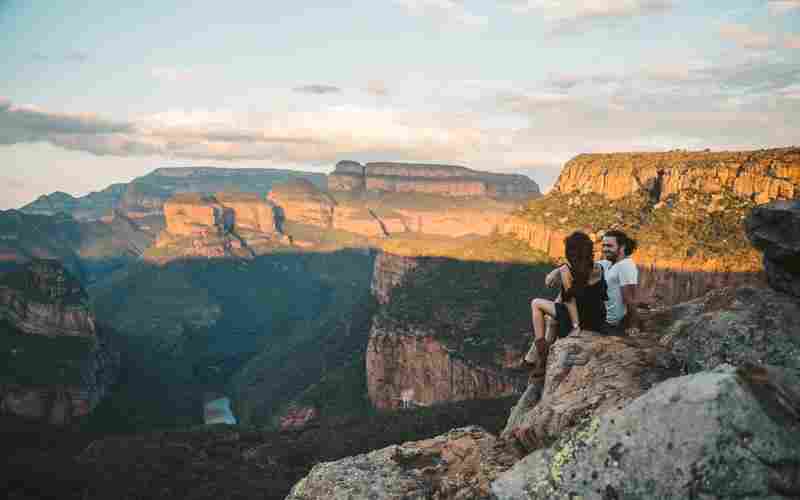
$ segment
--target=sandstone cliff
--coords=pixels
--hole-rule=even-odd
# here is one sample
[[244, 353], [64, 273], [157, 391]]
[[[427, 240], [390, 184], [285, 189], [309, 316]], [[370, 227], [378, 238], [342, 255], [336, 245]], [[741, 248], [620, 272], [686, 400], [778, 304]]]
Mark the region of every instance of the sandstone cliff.
[[98, 332], [94, 315], [89, 307], [87, 295], [75, 278], [57, 261], [34, 260], [19, 270], [5, 275], [0, 283], [0, 344], [4, 347], [0, 353], [3, 366], [0, 370], [0, 413], [38, 419], [55, 424], [66, 424], [73, 418], [88, 415], [107, 393], [114, 381], [119, 367], [119, 356]]
[[164, 204], [166, 228], [160, 233], [155, 245], [155, 251], [149, 252], [149, 258], [159, 260], [177, 257], [223, 257], [228, 256], [249, 257], [255, 255], [261, 247], [287, 243], [286, 238], [279, 232], [274, 206], [267, 200], [258, 195], [245, 193], [218, 193], [212, 196], [184, 193], [173, 197]]
[[418, 266], [418, 258], [395, 255], [385, 252], [379, 252], [376, 256], [371, 284], [371, 290], [372, 294], [380, 304], [387, 304], [391, 297], [391, 290], [395, 287], [401, 284], [407, 273]]
[[279, 207], [280, 218], [300, 223], [327, 228], [331, 227], [333, 223], [333, 211], [336, 203], [332, 197], [308, 181], [300, 179], [288, 182], [275, 184], [268, 197], [273, 203]]
[[332, 191], [374, 191], [424, 193], [448, 196], [481, 196], [503, 198], [527, 198], [540, 196], [538, 184], [524, 176], [515, 174], [497, 174], [472, 170], [461, 166], [405, 163], [381, 162], [368, 163], [364, 166], [352, 161], [342, 161], [337, 164], [335, 170], [328, 176], [328, 189]]
[[764, 203], [774, 199], [786, 199], [800, 196], [800, 147], [741, 152], [679, 151], [660, 153], [637, 153], [583, 154], [569, 161], [564, 167], [553, 189], [563, 193], [577, 192], [602, 194], [612, 200], [621, 198], [644, 187], [650, 192], [655, 201], [661, 201], [672, 195], [688, 189], [692, 189], [711, 193], [727, 190], [758, 203]]
[[89, 309], [87, 296], [77, 280], [58, 261], [46, 260], [34, 260], [19, 270], [4, 275], [0, 281], [0, 319], [9, 322], [22, 332], [27, 334], [54, 337], [70, 336], [94, 338], [96, 333], [94, 316]]
[[449, 401], [496, 398], [521, 392], [524, 379], [502, 371], [498, 367], [482, 366], [470, 362], [457, 352], [446, 347], [433, 333], [421, 331], [403, 332], [396, 329], [387, 330], [378, 322], [372, 328], [368, 345], [366, 363], [368, 391], [371, 402], [377, 409], [395, 409], [405, 407], [424, 406]]

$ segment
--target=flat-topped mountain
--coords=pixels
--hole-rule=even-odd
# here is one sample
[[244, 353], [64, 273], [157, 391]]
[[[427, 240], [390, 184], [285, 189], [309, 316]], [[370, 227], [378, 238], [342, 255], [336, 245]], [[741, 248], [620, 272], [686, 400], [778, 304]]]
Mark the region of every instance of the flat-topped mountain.
[[205, 195], [197, 193], [182, 193], [174, 196], [165, 202], [163, 207], [166, 227], [159, 235], [153, 250], [148, 253], [148, 257], [223, 257], [228, 256], [249, 257], [255, 255], [264, 245], [271, 246], [289, 242], [278, 230], [275, 206], [264, 197], [256, 193], [217, 193], [213, 195]]
[[774, 199], [789, 199], [800, 195], [800, 147], [735, 152], [681, 151], [638, 153], [583, 154], [569, 161], [564, 167], [553, 189], [556, 193], [597, 193], [615, 201], [644, 187], [656, 202], [686, 190], [702, 191], [709, 194], [727, 191], [757, 203], [765, 203]]
[[328, 188], [332, 191], [376, 191], [422, 193], [450, 196], [483, 196], [499, 198], [527, 198], [541, 196], [539, 186], [526, 176], [515, 174], [499, 174], [474, 170], [462, 166], [429, 164], [386, 162], [372, 162], [364, 165], [351, 161], [340, 161], [328, 178]]

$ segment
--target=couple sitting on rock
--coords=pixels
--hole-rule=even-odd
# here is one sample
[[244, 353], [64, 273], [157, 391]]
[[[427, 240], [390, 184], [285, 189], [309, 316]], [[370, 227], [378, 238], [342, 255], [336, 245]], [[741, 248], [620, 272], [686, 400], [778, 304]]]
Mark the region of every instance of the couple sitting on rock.
[[[594, 263], [594, 245], [589, 236], [582, 232], [574, 232], [565, 239], [565, 254], [568, 263], [554, 270], [545, 277], [545, 284], [549, 287], [561, 287], [560, 296], [554, 301], [536, 298], [531, 303], [534, 332], [534, 342], [524, 359], [532, 368], [532, 375], [539, 376], [544, 374], [549, 347], [556, 339], [581, 330], [588, 330], [608, 335], [625, 335], [637, 332], [638, 319], [635, 304], [636, 291], [638, 284], [638, 271], [630, 256], [636, 248], [636, 242], [621, 231], [613, 230], [606, 233], [602, 239], [603, 260]], [[555, 320], [545, 329], [545, 315]]]

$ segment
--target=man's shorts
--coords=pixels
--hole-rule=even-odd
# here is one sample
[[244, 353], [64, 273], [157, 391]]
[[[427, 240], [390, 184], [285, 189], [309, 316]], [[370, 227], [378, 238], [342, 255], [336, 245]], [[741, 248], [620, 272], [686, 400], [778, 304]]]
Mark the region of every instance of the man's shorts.
[[605, 335], [614, 336], [626, 336], [624, 324], [624, 317], [623, 320], [616, 324], [606, 323], [605, 328], [603, 332]]

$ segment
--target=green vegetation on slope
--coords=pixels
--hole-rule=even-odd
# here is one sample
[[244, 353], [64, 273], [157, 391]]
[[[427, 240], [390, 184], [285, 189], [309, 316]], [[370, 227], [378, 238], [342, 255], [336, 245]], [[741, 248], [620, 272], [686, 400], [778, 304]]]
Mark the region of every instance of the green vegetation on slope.
[[531, 250], [524, 244], [510, 239], [497, 236], [479, 240], [463, 247], [452, 255], [479, 257], [481, 260], [460, 260], [452, 258], [424, 258], [418, 268], [411, 271], [402, 285], [393, 290], [392, 299], [382, 313], [387, 321], [407, 327], [418, 326], [442, 339], [452, 348], [468, 357], [485, 362], [497, 362], [506, 344], [523, 350], [526, 340], [526, 332], [531, 332], [530, 301], [536, 297], [553, 297], [554, 291], [544, 288], [544, 277], [553, 265], [545, 255]]
[[52, 338], [35, 335], [25, 334], [16, 329], [7, 320], [0, 320], [0, 383], [27, 385], [50, 385], [54, 383], [73, 384], [80, 382], [81, 366], [95, 347], [93, 339], [73, 337], [62, 337]]
[[713, 194], [687, 189], [676, 195], [672, 195], [662, 202], [654, 204], [644, 193], [634, 193], [618, 200], [611, 201], [599, 194], [554, 193], [530, 202], [518, 215], [531, 221], [567, 231], [578, 229], [591, 232], [598, 232], [614, 228], [623, 229], [638, 240], [642, 249], [650, 254], [664, 258], [681, 259], [693, 258], [702, 261], [716, 260], [733, 269], [758, 266], [758, 259], [747, 239], [743, 226], [743, 220], [746, 214], [754, 206], [753, 202], [726, 191], [717, 194]]
[[365, 347], [371, 310], [369, 290], [373, 262], [371, 252], [345, 251], [331, 253], [280, 253], [261, 256], [251, 260], [229, 259], [176, 261], [164, 266], [142, 265], [108, 288], [96, 290], [95, 305], [99, 320], [116, 328], [115, 345], [128, 355], [127, 364], [134, 367], [124, 386], [108, 402], [116, 407], [133, 409], [130, 416], [100, 407], [97, 412], [108, 416], [105, 427], [112, 425], [108, 421], [118, 417], [121, 428], [141, 429], [201, 422], [203, 392], [223, 392], [235, 398], [243, 418], [267, 423], [272, 413], [326, 373], [349, 363]]

